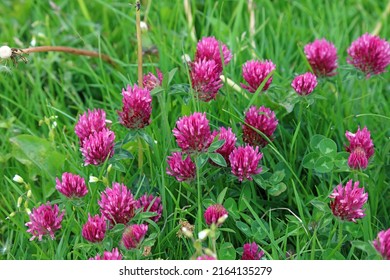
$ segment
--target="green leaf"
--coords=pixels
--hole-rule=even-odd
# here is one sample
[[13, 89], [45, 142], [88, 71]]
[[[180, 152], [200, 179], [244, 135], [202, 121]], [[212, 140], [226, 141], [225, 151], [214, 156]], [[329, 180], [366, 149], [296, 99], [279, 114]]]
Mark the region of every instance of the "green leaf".
[[330, 212], [330, 210], [328, 206], [325, 202], [320, 201], [316, 199], [314, 199], [310, 201], [310, 205], [311, 204], [316, 208], [320, 210], [321, 212], [326, 213]]
[[247, 209], [247, 204], [246, 206], [245, 200], [250, 201], [251, 201], [252, 197], [253, 197], [251, 188], [248, 186], [242, 188], [238, 204], [238, 207], [239, 211], [243, 211]]
[[196, 167], [200, 169], [203, 167], [208, 160], [209, 159], [209, 155], [207, 153], [203, 153], [199, 155], [196, 159]]
[[[56, 151], [51, 143], [45, 139], [36, 136], [28, 135], [19, 135], [10, 139], [10, 143], [11, 141], [13, 147], [12, 154], [15, 158], [23, 164], [37, 169], [46, 173], [50, 176], [53, 177], [59, 176], [62, 170], [65, 159], [65, 155], [62, 154]], [[52, 192], [56, 191], [54, 187], [50, 186], [50, 193], [46, 193], [46, 199]]]
[[308, 154], [303, 158], [302, 164], [304, 168], [309, 169], [314, 169], [316, 161], [318, 160], [320, 156], [316, 152], [312, 152]]
[[326, 156], [333, 157], [336, 155], [337, 151], [337, 147], [336, 143], [333, 140], [326, 138], [322, 140], [321, 140], [319, 144], [319, 147], [321, 154]]
[[324, 139], [326, 139], [326, 137], [322, 135], [317, 134], [313, 136], [310, 141], [310, 145], [313, 150], [313, 151], [320, 152], [320, 150], [319, 146], [320, 142]]
[[333, 161], [332, 163], [332, 158], [324, 156], [325, 157], [321, 157], [316, 161], [315, 166], [315, 171], [319, 172], [320, 173], [326, 173], [331, 172], [334, 166]]
[[250, 228], [247, 224], [240, 221], [238, 221], [237, 220], [236, 225], [239, 229], [241, 231], [248, 237], [252, 237], [252, 233]]
[[226, 199], [223, 205], [228, 212], [230, 217], [231, 216], [233, 217], [231, 218], [238, 219], [240, 217], [239, 212], [237, 208], [237, 204], [235, 200], [232, 198], [230, 197]]
[[224, 242], [220, 247], [217, 255], [219, 260], [235, 260], [236, 256], [236, 251], [233, 245], [234, 244], [232, 244], [228, 242]]
[[223, 202], [227, 191], [228, 189], [228, 187], [227, 187], [223, 189], [219, 194], [217, 198], [217, 203], [222, 205]]
[[177, 67], [175, 68], [173, 68], [168, 74], [168, 85], [172, 82], [173, 78], [176, 73], [178, 69]]
[[338, 152], [334, 160], [334, 164], [339, 168], [349, 167], [348, 166], [348, 161], [349, 153], [347, 152]]
[[151, 136], [144, 131], [142, 130], [139, 131], [139, 135], [151, 148], [155, 144], [154, 141]]
[[286, 191], [287, 187], [285, 183], [281, 182], [274, 186], [269, 189], [267, 189], [268, 194], [272, 196], [278, 196], [285, 191]]
[[209, 154], [211, 160], [215, 163], [220, 166], [227, 167], [227, 164], [225, 160], [221, 154], [217, 153], [213, 153]]
[[272, 183], [276, 184], [280, 182], [284, 179], [285, 175], [285, 174], [284, 170], [282, 170], [274, 172], [270, 178], [269, 179]]
[[133, 159], [134, 157], [132, 153], [125, 149], [115, 146], [114, 149], [114, 153], [113, 157], [109, 159], [109, 163], [111, 163], [115, 161], [118, 161], [124, 159]]
[[371, 243], [362, 241], [360, 240], [354, 240], [350, 242], [355, 247], [365, 252], [369, 255], [374, 255], [378, 253]]
[[224, 145], [225, 141], [226, 140], [216, 140], [218, 141], [214, 141], [210, 146], [208, 149], [208, 152], [211, 153], [215, 151]]

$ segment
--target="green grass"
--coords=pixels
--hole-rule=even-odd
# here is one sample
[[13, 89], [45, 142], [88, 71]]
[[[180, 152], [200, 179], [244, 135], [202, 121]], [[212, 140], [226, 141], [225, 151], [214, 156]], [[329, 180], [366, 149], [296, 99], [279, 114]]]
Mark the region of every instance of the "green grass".
[[[180, 220], [186, 219], [198, 229], [199, 225], [205, 226], [203, 219], [199, 219], [198, 203], [202, 203], [203, 211], [212, 203], [221, 202], [229, 211], [229, 216], [218, 234], [217, 251], [219, 257], [239, 259], [243, 243], [256, 241], [269, 259], [286, 259], [287, 251], [295, 259], [379, 259], [371, 243], [379, 231], [390, 227], [390, 179], [389, 72], [366, 80], [346, 62], [346, 51], [351, 42], [364, 33], [373, 31], [378, 23], [383, 23], [378, 36], [387, 40], [390, 36], [390, 24], [381, 16], [386, 6], [385, 1], [310, 1], [257, 1], [254, 11], [255, 27], [252, 39], [249, 25], [250, 15], [246, 1], [190, 1], [197, 41], [204, 36], [214, 36], [226, 44], [233, 53], [233, 59], [224, 70], [224, 75], [238, 84], [242, 81], [242, 65], [249, 59], [271, 59], [277, 66], [270, 89], [253, 99], [250, 93], [238, 93], [225, 84], [215, 101], [204, 103], [195, 100], [183, 85], [189, 85], [188, 70], [181, 58], [182, 54], [194, 55], [196, 43], [192, 38], [182, 1], [144, 1], [141, 18], [145, 18], [150, 30], [142, 35], [145, 50], [157, 49], [158, 54], [144, 54], [144, 73], [159, 67], [165, 75], [173, 69], [177, 69], [170, 84], [166, 83], [161, 91], [153, 96], [152, 124], [144, 130], [156, 143], [149, 145], [143, 141], [143, 169], [138, 168], [137, 141], [131, 141], [126, 147], [135, 157], [121, 161], [123, 168], [114, 169], [107, 175], [105, 166], [84, 166], [74, 130], [77, 116], [90, 108], [104, 108], [119, 142], [129, 133], [119, 123], [116, 111], [121, 109], [121, 89], [137, 81], [137, 68], [135, 8], [124, 1], [56, 1], [57, 8], [51, 7], [47, 1], [2, 1], [0, 10], [0, 41], [14, 47], [26, 48], [34, 37], [38, 45], [59, 45], [102, 51], [117, 61], [117, 68], [96, 59], [60, 53], [38, 53], [28, 56], [29, 62], [14, 67], [10, 61], [2, 62], [10, 71], [0, 68], [0, 147], [0, 259], [85, 259], [117, 246], [122, 227], [108, 232], [104, 242], [98, 245], [88, 243], [81, 237], [81, 228], [89, 213], [96, 214], [100, 210], [96, 202], [105, 185], [101, 182], [89, 185], [89, 195], [77, 206], [57, 193], [54, 179], [65, 172], [77, 173], [88, 181], [90, 174], [100, 178], [108, 176], [108, 182], [124, 182], [137, 198], [145, 192], [160, 194], [164, 207], [163, 218], [156, 224], [149, 224], [149, 238], [153, 241], [152, 254], [145, 259], [188, 259], [196, 252], [191, 240], [177, 237]], [[264, 155], [261, 164], [267, 171], [258, 179], [269, 183], [270, 176], [278, 171], [285, 175], [281, 180], [288, 188], [278, 196], [272, 196], [255, 181], [240, 183], [225, 169], [207, 164], [201, 169], [198, 184], [179, 183], [166, 174], [166, 157], [177, 148], [172, 132], [178, 118], [196, 111], [206, 112], [212, 128], [229, 125], [238, 137], [238, 144], [242, 144], [242, 124], [245, 110], [252, 101], [255, 106], [265, 105], [275, 111], [279, 123], [273, 142], [261, 151]], [[335, 141], [339, 153], [347, 143], [345, 131], [356, 131], [359, 125], [368, 127], [375, 146], [375, 154], [367, 170], [359, 173], [339, 168], [323, 173], [302, 166], [303, 157], [314, 150], [309, 146], [314, 135], [319, 134]], [[339, 67], [337, 76], [321, 80], [312, 96], [317, 97], [312, 105], [297, 104], [290, 113], [285, 108], [292, 89], [290, 85], [295, 75], [308, 71], [308, 64], [303, 53], [303, 45], [323, 36], [338, 48]], [[25, 224], [29, 219], [23, 208], [27, 193], [24, 186], [11, 180], [17, 173], [31, 186], [32, 196], [25, 205], [31, 209], [49, 200], [67, 211], [55, 241], [30, 241]], [[340, 224], [329, 209], [329, 195], [335, 186], [350, 179], [359, 179], [369, 194], [365, 217], [356, 223], [344, 222], [340, 234]], [[59, 152], [52, 159], [39, 162], [20, 162], [22, 157], [13, 144], [15, 137], [24, 133], [45, 140], [48, 153]], [[57, 115], [55, 128], [39, 121]], [[141, 258], [139, 252], [126, 252], [126, 258]], [[16, 205], [20, 195], [24, 200], [19, 210]], [[65, 156], [63, 164], [55, 162]], [[202, 191], [200, 198], [197, 191], [200, 186]], [[12, 212], [17, 212], [12, 218], [7, 218]], [[32, 145], [28, 153], [35, 153]]]

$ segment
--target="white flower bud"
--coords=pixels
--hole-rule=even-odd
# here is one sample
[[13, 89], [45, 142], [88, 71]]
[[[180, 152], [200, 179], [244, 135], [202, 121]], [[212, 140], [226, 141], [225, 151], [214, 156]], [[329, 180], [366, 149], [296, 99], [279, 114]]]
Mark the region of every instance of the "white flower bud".
[[12, 55], [12, 49], [10, 47], [6, 46], [1, 46], [0, 49], [0, 58], [3, 59], [7, 59], [11, 57]]
[[198, 237], [200, 240], [204, 240], [208, 235], [210, 231], [209, 229], [206, 229], [198, 233]]
[[20, 196], [17, 201], [17, 208], [19, 208], [22, 203], [23, 199], [21, 196]]
[[91, 175], [89, 178], [89, 183], [94, 183], [99, 182], [99, 178], [96, 177]]
[[28, 190], [27, 194], [27, 198], [31, 198], [32, 194], [32, 191], [30, 190]]
[[13, 182], [14, 181], [21, 184], [25, 182], [24, 181], [22, 177], [16, 174], [13, 178]]
[[187, 54], [185, 54], [181, 56], [181, 58], [183, 62], [183, 63], [187, 63], [191, 62], [191, 59], [189, 55]]
[[223, 223], [224, 223], [224, 221], [228, 218], [228, 214], [226, 214], [222, 216], [218, 219], [217, 224], [219, 224], [219, 225]]
[[148, 31], [148, 24], [147, 26], [146, 22], [142, 21], [140, 21], [140, 27], [141, 31], [146, 32], [144, 31]]
[[107, 173], [111, 173], [110, 172], [112, 169], [112, 164], [109, 164], [108, 168], [107, 169]]

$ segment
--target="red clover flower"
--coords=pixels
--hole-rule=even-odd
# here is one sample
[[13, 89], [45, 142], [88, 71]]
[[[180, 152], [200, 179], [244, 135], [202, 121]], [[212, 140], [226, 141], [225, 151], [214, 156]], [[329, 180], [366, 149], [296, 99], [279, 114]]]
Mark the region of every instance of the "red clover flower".
[[[276, 65], [270, 60], [260, 61], [256, 60], [252, 60], [246, 62], [243, 66], [242, 70], [243, 72], [243, 77], [248, 84], [248, 85], [241, 83], [242, 88], [247, 89], [250, 93], [255, 93], [260, 86], [269, 74], [276, 69]], [[272, 74], [267, 81], [263, 86], [262, 91], [266, 91], [269, 87], [273, 78]]]
[[114, 144], [115, 136], [114, 132], [108, 129], [109, 128], [105, 128], [99, 132], [95, 132], [91, 134], [86, 138], [83, 141], [80, 149], [84, 158], [85, 166], [92, 164], [93, 165], [99, 165], [105, 162], [106, 159], [113, 156], [114, 152]]
[[317, 85], [317, 79], [315, 75], [310, 72], [305, 73], [294, 78], [291, 85], [297, 93], [299, 95], [305, 96], [308, 95], [313, 92], [313, 91]]
[[272, 136], [278, 124], [278, 120], [276, 119], [275, 114], [272, 110], [263, 106], [259, 108], [255, 106], [251, 106], [245, 115], [245, 123], [242, 127], [243, 131], [243, 141], [253, 146], [258, 146], [263, 147], [267, 145], [268, 141], [260, 134], [251, 127], [253, 127], [267, 136], [272, 141]]
[[243, 245], [243, 251], [242, 260], [261, 260], [261, 259], [264, 255], [264, 251], [260, 250], [259, 245], [254, 242], [252, 243], [247, 243]]
[[220, 222], [220, 218], [224, 217], [226, 219], [228, 215], [228, 213], [226, 209], [220, 204], [215, 204], [210, 206], [205, 210], [204, 217], [207, 225], [215, 224], [219, 226], [223, 224], [221, 223]]
[[350, 179], [344, 187], [341, 183], [335, 188], [330, 196], [333, 200], [331, 201], [330, 206], [334, 216], [338, 217], [342, 220], [344, 220], [356, 222], [356, 219], [360, 219], [365, 216], [363, 206], [368, 200], [368, 193], [364, 193], [364, 187], [359, 189], [359, 181], [354, 183]]
[[386, 67], [390, 64], [390, 44], [385, 40], [377, 36], [366, 33], [354, 41], [348, 49], [347, 51], [349, 56], [347, 59], [347, 63], [352, 64], [356, 68], [363, 72], [366, 76], [366, 78], [370, 78], [371, 75], [377, 75], [382, 73], [386, 71]]
[[97, 255], [93, 258], [88, 259], [91, 260], [122, 260], [122, 256], [118, 249], [119, 248], [112, 248], [114, 249], [110, 252], [111, 251], [105, 251], [103, 254], [103, 256]]
[[146, 234], [148, 230], [148, 225], [142, 224], [140, 225], [131, 225], [126, 228], [122, 236], [122, 242], [126, 249], [134, 249], [138, 247], [138, 246], [141, 242]]
[[338, 66], [337, 59], [338, 59], [337, 54], [337, 50], [333, 43], [329, 42], [325, 39], [318, 39], [313, 42], [308, 44], [304, 48], [304, 52], [309, 63], [315, 75], [319, 77], [324, 76], [328, 76], [328, 77], [336, 75], [336, 70]]
[[384, 230], [379, 232], [377, 237], [376, 240], [373, 241], [373, 244], [376, 250], [380, 253], [383, 258], [383, 259], [390, 260], [390, 228], [386, 230]]
[[44, 235], [50, 235], [51, 239], [55, 239], [55, 232], [61, 228], [61, 223], [65, 212], [64, 211], [60, 213], [58, 205], [54, 204], [52, 207], [49, 202], [45, 203], [47, 204], [43, 204], [38, 207], [33, 209], [32, 213], [30, 215], [30, 221], [25, 224], [29, 229], [26, 231], [34, 235], [30, 239], [30, 241], [34, 240], [37, 236], [39, 241], [41, 241]]
[[163, 208], [160, 197], [156, 197], [151, 194], [149, 196], [146, 194], [142, 196], [136, 201], [135, 207], [138, 209], [141, 208], [143, 212], [149, 212], [154, 213], [157, 215], [149, 218], [152, 220], [156, 223], [161, 217], [162, 212]]
[[263, 155], [259, 150], [259, 146], [254, 149], [251, 145], [245, 145], [247, 146], [242, 146], [235, 148], [229, 156], [229, 158], [231, 165], [232, 173], [238, 177], [239, 181], [248, 180], [253, 180], [252, 176], [260, 173], [262, 169], [261, 167], [257, 167]]
[[67, 197], [70, 198], [78, 197], [80, 198], [85, 196], [88, 192], [88, 190], [86, 186], [84, 178], [81, 177], [77, 175], [66, 172], [62, 174], [62, 181], [61, 183], [60, 179], [56, 178], [56, 189], [61, 193]]
[[374, 146], [370, 136], [370, 133], [365, 126], [361, 131], [359, 126], [356, 133], [352, 133], [347, 130], [345, 135], [350, 143], [349, 147], [346, 147], [346, 150], [351, 153], [348, 159], [348, 164], [351, 168], [356, 169], [360, 169], [358, 168], [365, 169], [367, 166], [369, 160], [374, 153]]
[[106, 230], [106, 221], [104, 217], [102, 216], [96, 215], [92, 218], [89, 213], [88, 216], [88, 221], [83, 225], [82, 230], [82, 236], [87, 240], [91, 242], [100, 242], [104, 239]]
[[167, 162], [169, 166], [168, 166], [166, 171], [168, 175], [174, 176], [178, 182], [186, 181], [190, 181], [194, 179], [196, 175], [196, 168], [195, 164], [191, 159], [191, 157], [180, 152], [175, 152], [171, 154], [173, 155], [167, 157]]

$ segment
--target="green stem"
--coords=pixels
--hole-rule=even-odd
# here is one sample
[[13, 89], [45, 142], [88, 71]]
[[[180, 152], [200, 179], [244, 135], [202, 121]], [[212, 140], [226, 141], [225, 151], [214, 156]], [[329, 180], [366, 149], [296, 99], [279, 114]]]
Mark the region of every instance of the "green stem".
[[143, 150], [142, 141], [141, 137], [138, 137], [138, 168], [140, 172], [141, 175], [143, 172]]
[[340, 247], [343, 239], [343, 221], [339, 221], [338, 234], [338, 241], [340, 245]]
[[195, 160], [196, 164], [196, 168], [197, 186], [197, 205], [198, 209], [197, 216], [197, 224], [198, 232], [200, 232], [202, 228], [202, 204], [201, 200], [202, 190], [200, 182], [200, 168], [198, 164], [198, 156], [196, 156]]
[[138, 86], [141, 88], [143, 88], [143, 80], [142, 61], [142, 41], [140, 23], [140, 5], [141, 5], [140, 1], [136, 1], [136, 20], [137, 40], [137, 44], [138, 48], [137, 52], [138, 56]]

